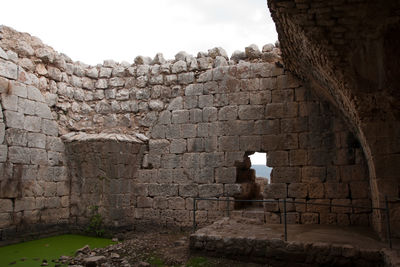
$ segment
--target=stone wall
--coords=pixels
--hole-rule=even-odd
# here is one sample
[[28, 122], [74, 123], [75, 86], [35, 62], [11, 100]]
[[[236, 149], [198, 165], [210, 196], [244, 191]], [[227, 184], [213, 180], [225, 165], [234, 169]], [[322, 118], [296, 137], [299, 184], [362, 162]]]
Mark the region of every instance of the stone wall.
[[[391, 222], [395, 235], [400, 236], [400, 185], [399, 173], [400, 131], [399, 115], [400, 99], [399, 91], [400, 81], [399, 63], [396, 59], [400, 57], [398, 37], [400, 32], [399, 2], [395, 0], [383, 1], [352, 1], [344, 2], [339, 0], [327, 1], [305, 0], [306, 1], [288, 0], [279, 1], [267, 0], [282, 46], [282, 55], [286, 68], [312, 85], [314, 91], [318, 92], [341, 110], [360, 141], [368, 163], [372, 199], [375, 207], [385, 208], [385, 197], [389, 200]], [[376, 230], [384, 236], [386, 231], [385, 214], [375, 211], [373, 223]]]
[[[246, 198], [254, 188], [254, 179], [246, 179], [238, 168], [246, 164], [248, 154], [254, 152], [268, 152], [268, 166], [273, 168], [271, 183], [263, 192], [266, 199], [289, 199], [312, 203], [348, 204], [370, 206], [368, 172], [364, 156], [359, 144], [335, 108], [281, 67], [279, 49], [269, 45], [264, 46], [263, 53], [253, 46], [246, 47], [246, 52], [237, 52], [229, 59], [223, 49], [215, 48], [194, 57], [183, 52], [178, 53], [174, 60], [165, 60], [160, 53], [153, 59], [138, 56], [133, 64], [105, 61], [103, 65], [91, 66], [76, 62], [44, 45], [36, 38], [3, 26], [0, 55], [1, 94], [6, 133], [1, 160], [3, 176], [1, 201], [5, 203], [3, 227], [19, 225], [15, 218], [19, 211], [24, 216], [32, 210], [39, 216], [38, 223], [56, 223], [66, 221], [83, 225], [88, 218], [87, 210], [91, 206], [99, 206], [108, 226], [118, 226], [135, 223], [187, 226], [191, 223], [193, 197], [227, 198]], [[289, 207], [290, 219], [292, 223], [369, 224], [370, 209], [356, 210], [318, 207], [305, 205]], [[211, 222], [224, 214], [220, 207], [212, 202], [199, 202], [197, 218], [204, 222]], [[265, 222], [279, 222], [280, 207], [265, 206]], [[21, 185], [14, 195], [7, 195], [9, 183]], [[45, 205], [31, 208], [33, 198], [43, 200]], [[122, 164], [120, 171], [127, 171], [121, 176], [115, 173], [115, 163]], [[57, 208], [54, 217], [45, 216], [52, 208]], [[139, 139], [145, 144], [131, 143], [130, 138]], [[67, 144], [66, 150], [60, 138], [62, 134]], [[17, 209], [20, 200], [27, 205]], [[102, 180], [101, 169], [107, 178]], [[116, 136], [122, 138], [120, 142], [115, 141]], [[27, 196], [22, 188], [31, 192]]]

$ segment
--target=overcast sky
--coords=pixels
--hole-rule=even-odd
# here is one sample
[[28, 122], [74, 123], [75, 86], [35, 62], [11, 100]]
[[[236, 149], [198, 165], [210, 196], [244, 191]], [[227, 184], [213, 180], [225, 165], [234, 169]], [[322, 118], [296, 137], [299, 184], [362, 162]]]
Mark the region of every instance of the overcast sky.
[[0, 23], [11, 27], [19, 31], [27, 32], [38, 37], [45, 43], [51, 46], [59, 52], [65, 53], [74, 60], [94, 65], [98, 63], [102, 63], [104, 59], [133, 62], [134, 58], [139, 55], [154, 57], [157, 52], [163, 53], [165, 58], [172, 59], [176, 53], [182, 50], [194, 55], [201, 51], [205, 51], [216, 46], [220, 46], [227, 50], [229, 57], [235, 49], [244, 51], [244, 47], [254, 43], [261, 47], [267, 43], [274, 43], [277, 39], [276, 31], [268, 10], [266, 0], [117, 0], [2, 0], [1, 4], [2, 12]]

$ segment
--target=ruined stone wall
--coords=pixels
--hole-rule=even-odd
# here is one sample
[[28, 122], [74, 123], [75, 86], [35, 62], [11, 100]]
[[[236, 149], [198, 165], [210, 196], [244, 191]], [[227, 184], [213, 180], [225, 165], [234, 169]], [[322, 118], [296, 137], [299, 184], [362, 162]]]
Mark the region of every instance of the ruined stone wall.
[[[18, 211], [12, 203], [20, 200], [30, 206], [30, 197], [47, 201], [44, 209], [32, 208], [40, 217], [39, 223], [64, 222], [83, 224], [89, 219], [89, 206], [99, 206], [108, 226], [118, 226], [136, 223], [186, 226], [190, 226], [194, 197], [228, 198], [243, 198], [254, 197], [250, 193], [255, 187], [254, 180], [246, 177], [237, 169], [244, 165], [250, 152], [268, 152], [268, 166], [273, 168], [271, 184], [266, 187], [263, 197], [267, 199], [292, 199], [309, 203], [370, 205], [368, 170], [359, 144], [334, 108], [300, 83], [295, 77], [275, 63], [279, 60], [279, 49], [267, 45], [262, 53], [253, 47], [246, 48], [246, 53], [235, 53], [230, 60], [222, 49], [212, 49], [195, 57], [182, 52], [177, 54], [175, 60], [165, 60], [160, 53], [153, 60], [143, 57], [137, 57], [134, 64], [105, 61], [103, 65], [91, 66], [76, 62], [44, 45], [38, 39], [5, 27], [2, 29], [0, 74], [2, 81], [2, 107], [5, 119], [5, 132], [11, 135], [4, 141], [1, 165], [5, 180], [25, 184], [14, 178], [19, 173], [17, 167], [10, 171], [9, 164], [39, 171], [27, 174], [41, 189], [29, 195], [0, 196], [10, 207], [1, 211], [5, 228], [19, 223], [12, 220]], [[292, 223], [369, 224], [370, 210], [356, 210], [297, 205], [289, 208]], [[200, 222], [211, 222], [224, 214], [223, 208], [212, 202], [199, 202], [197, 218]], [[27, 135], [41, 133], [47, 144], [30, 145], [29, 141], [15, 141], [20, 130]], [[280, 222], [280, 210], [278, 206], [266, 206], [261, 220], [268, 222]], [[63, 212], [63, 216], [48, 218], [43, 215], [49, 206]], [[19, 154], [23, 159], [29, 153], [29, 159], [15, 162], [15, 148], [25, 151]], [[23, 84], [25, 95], [18, 90], [7, 90], [13, 84]], [[34, 118], [41, 122], [39, 130], [30, 124]], [[72, 140], [71, 135], [84, 136], [83, 132], [92, 137]], [[117, 169], [125, 172], [122, 176], [116, 173], [115, 164], [122, 164]], [[25, 100], [36, 107], [32, 112], [28, 104], [20, 104]], [[136, 144], [130, 144], [129, 137], [141, 140]], [[25, 207], [20, 210], [24, 217], [29, 208]], [[67, 150], [60, 140], [62, 134], [67, 145]], [[14, 105], [7, 106], [12, 95]], [[30, 143], [41, 139], [35, 135]], [[37, 188], [26, 183], [27, 189]]]

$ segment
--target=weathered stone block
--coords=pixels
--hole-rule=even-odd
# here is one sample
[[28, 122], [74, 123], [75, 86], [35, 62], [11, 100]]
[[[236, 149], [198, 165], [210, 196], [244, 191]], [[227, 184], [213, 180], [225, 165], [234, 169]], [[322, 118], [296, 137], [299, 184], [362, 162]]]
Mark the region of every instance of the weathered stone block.
[[218, 109], [215, 107], [205, 107], [203, 110], [203, 121], [206, 122], [212, 122], [217, 120], [218, 114]]
[[41, 120], [43, 120], [39, 117], [33, 116], [25, 116], [24, 124], [24, 128], [26, 131], [33, 132], [40, 132], [41, 130]]
[[267, 162], [267, 166], [272, 167], [284, 166], [288, 166], [289, 165], [289, 161], [288, 152], [286, 151], [272, 151], [268, 153]]
[[254, 132], [255, 134], [268, 135], [272, 135], [279, 134], [279, 120], [256, 120], [254, 124]]
[[324, 182], [326, 178], [326, 168], [324, 167], [307, 166], [302, 168], [302, 182], [305, 183], [317, 183]]
[[245, 151], [260, 151], [261, 149], [261, 137], [259, 136], [240, 136], [239, 142], [240, 146], [240, 150]]
[[215, 179], [216, 183], [231, 184], [235, 183], [236, 181], [236, 167], [231, 167], [227, 168], [225, 167], [215, 168]]
[[[274, 167], [271, 173], [271, 182], [276, 183], [300, 183], [301, 179], [301, 175], [300, 168], [296, 167]], [[267, 160], [268, 162], [268, 157]]]
[[11, 163], [15, 163], [30, 164], [31, 159], [30, 154], [30, 149], [28, 148], [16, 146], [10, 146], [8, 149], [8, 157]]
[[185, 138], [192, 138], [196, 137], [197, 133], [197, 125], [195, 124], [182, 124], [182, 137]]
[[357, 199], [368, 198], [369, 192], [369, 182], [367, 181], [358, 181], [354, 182], [351, 182], [350, 185], [351, 198], [353, 199]]
[[0, 76], [4, 76], [3, 77], [16, 80], [18, 76], [18, 66], [13, 63], [9, 61], [6, 61], [2, 59], [0, 59]]
[[203, 152], [205, 150], [204, 147], [204, 139], [200, 138], [189, 138], [187, 142], [187, 151], [190, 152]]
[[178, 190], [179, 186], [174, 184], [149, 184], [148, 187], [149, 192], [149, 196], [177, 196], [178, 194]]
[[224, 188], [222, 184], [205, 184], [203, 185], [199, 185], [199, 197], [218, 197], [223, 195]]
[[58, 126], [57, 122], [56, 122], [52, 120], [42, 119], [42, 127], [41, 125], [42, 133], [43, 133], [47, 135], [56, 136], [58, 136]]
[[299, 183], [292, 183], [288, 185], [288, 197], [299, 198], [306, 198], [308, 194], [308, 186], [307, 184]]
[[152, 208], [153, 206], [153, 198], [142, 196], [138, 196], [137, 199], [136, 204], [137, 202], [137, 207], [140, 208]]
[[213, 105], [213, 100], [214, 102], [213, 95], [200, 95], [198, 100], [198, 104], [199, 108], [210, 107], [214, 106]]
[[307, 211], [310, 212], [319, 212], [317, 213], [326, 212], [330, 212], [331, 210], [330, 203], [331, 203], [329, 199], [312, 199], [307, 201]]
[[307, 159], [307, 150], [304, 150], [301, 149], [297, 150], [291, 150], [289, 154], [289, 164], [292, 166], [302, 166], [306, 165]]
[[198, 185], [196, 184], [183, 184], [179, 185], [179, 195], [183, 197], [197, 197], [198, 195]]
[[340, 183], [326, 183], [324, 184], [325, 190], [325, 194], [327, 198], [343, 199], [348, 197], [349, 195], [349, 191], [348, 184]]
[[235, 120], [237, 117], [237, 106], [227, 106], [223, 107], [219, 110], [218, 117], [219, 120]]
[[182, 167], [182, 155], [170, 154], [163, 154], [161, 158], [161, 166], [162, 168], [171, 169], [178, 168]]
[[24, 128], [24, 117], [23, 113], [20, 113], [8, 110], [5, 110], [4, 113], [6, 122], [6, 126], [9, 127], [13, 128], [22, 129]]
[[150, 139], [149, 142], [149, 153], [152, 154], [164, 154], [169, 152], [169, 150], [170, 144], [168, 140], [158, 139], [154, 140]]
[[180, 197], [173, 197], [168, 199], [168, 203], [169, 209], [178, 210], [184, 210], [185, 208], [185, 199]]
[[309, 183], [308, 185], [307, 183], [308, 189], [308, 194], [309, 198], [324, 198], [325, 194], [324, 186], [323, 183]]
[[280, 224], [281, 222], [281, 216], [279, 214], [272, 212], [265, 212], [265, 222], [268, 224]]
[[46, 148], [46, 135], [39, 133], [27, 133], [27, 141], [28, 147], [38, 148], [42, 148], [42, 149]]
[[250, 120], [263, 119], [264, 117], [264, 106], [262, 105], [240, 105], [239, 108], [238, 115], [241, 120]]
[[179, 124], [188, 123], [189, 121], [189, 111], [187, 110], [175, 110], [173, 111], [172, 112], [172, 123], [175, 124]]
[[336, 224], [337, 222], [337, 214], [335, 213], [321, 213], [319, 214], [320, 220], [320, 224]]
[[239, 140], [238, 136], [222, 136], [218, 138], [219, 150], [220, 151], [236, 151], [240, 150], [239, 147]]
[[286, 198], [287, 198], [287, 185], [284, 183], [273, 183], [275, 184], [271, 184], [265, 185], [264, 198], [267, 199]]
[[319, 222], [319, 214], [317, 213], [302, 213], [301, 216], [301, 223], [304, 224], [318, 224]]

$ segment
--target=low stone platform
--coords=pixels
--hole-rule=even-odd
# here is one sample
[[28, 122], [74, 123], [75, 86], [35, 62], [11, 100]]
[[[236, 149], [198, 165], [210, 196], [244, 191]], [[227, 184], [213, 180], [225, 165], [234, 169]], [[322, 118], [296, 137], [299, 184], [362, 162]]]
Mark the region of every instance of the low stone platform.
[[234, 219], [224, 218], [211, 225], [198, 230], [190, 238], [190, 247], [192, 251], [201, 251], [220, 256], [265, 263], [275, 266], [393, 266], [400, 266], [399, 246], [395, 243], [395, 249], [389, 250], [387, 244], [380, 241], [370, 229], [362, 227], [344, 227], [317, 225], [288, 225], [288, 241], [284, 242], [284, 232], [283, 225], [275, 224], [260, 224], [256, 220], [246, 219]]

